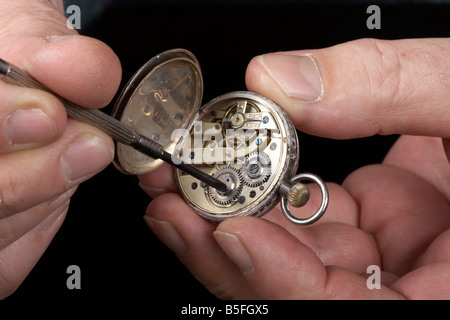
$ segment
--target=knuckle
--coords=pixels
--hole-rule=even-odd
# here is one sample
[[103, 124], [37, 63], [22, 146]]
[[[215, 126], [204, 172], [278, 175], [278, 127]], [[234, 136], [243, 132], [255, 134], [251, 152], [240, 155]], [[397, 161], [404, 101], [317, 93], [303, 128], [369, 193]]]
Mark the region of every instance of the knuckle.
[[[448, 51], [449, 43], [442, 44], [442, 40], [431, 39], [419, 40], [401, 40], [393, 41], [374, 39], [365, 39], [361, 41], [364, 50], [363, 67], [367, 76], [366, 93], [370, 100], [373, 114], [380, 117], [374, 117], [380, 129], [380, 134], [392, 133], [394, 126], [402, 125], [402, 130], [410, 130], [413, 122], [419, 127], [423, 125], [417, 120], [419, 114], [426, 115], [427, 119], [435, 119], [437, 123], [447, 118], [449, 114], [442, 106], [448, 102], [450, 84]], [[405, 119], [411, 119], [412, 123], [405, 125]], [[384, 123], [380, 124], [382, 118]]]
[[[21, 207], [26, 206], [27, 200], [23, 195], [24, 194], [21, 189], [30, 184], [26, 181], [27, 177], [26, 175], [20, 174], [21, 170], [12, 170], [8, 171], [0, 169], [0, 218], [4, 218], [12, 215], [18, 212]], [[12, 172], [19, 172], [19, 174], [15, 174]]]
[[401, 58], [399, 50], [390, 42], [385, 40], [371, 39], [367, 39], [365, 44], [369, 50], [368, 58], [363, 60], [365, 65], [364, 66], [369, 79], [368, 83], [371, 97], [377, 99], [384, 99], [377, 104], [380, 106], [391, 106], [403, 96], [405, 96], [406, 87], [402, 87], [405, 67]]
[[353, 47], [352, 53], [355, 53], [355, 61], [359, 73], [358, 76], [359, 84], [357, 84], [359, 97], [365, 104], [364, 112], [365, 121], [370, 121], [371, 125], [371, 133], [386, 134], [390, 133], [396, 120], [403, 116], [407, 109], [408, 105], [405, 99], [409, 97], [413, 88], [410, 83], [406, 81], [408, 76], [407, 67], [408, 62], [402, 57], [402, 53], [393, 42], [389, 41], [369, 38], [358, 40], [352, 43]]
[[14, 199], [14, 194], [16, 194], [15, 189], [16, 184], [9, 175], [0, 173], [1, 180], [0, 181], [1, 188], [0, 189], [0, 218], [7, 217], [15, 213], [13, 209], [14, 205], [12, 204], [18, 201]]

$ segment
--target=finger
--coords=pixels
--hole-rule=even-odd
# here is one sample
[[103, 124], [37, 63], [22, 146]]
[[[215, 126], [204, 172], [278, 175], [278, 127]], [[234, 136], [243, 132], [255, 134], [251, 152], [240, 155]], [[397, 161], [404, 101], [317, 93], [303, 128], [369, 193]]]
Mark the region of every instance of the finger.
[[423, 179], [411, 172], [397, 167], [382, 165], [374, 165], [357, 170], [346, 179], [343, 184], [359, 204], [361, 209], [361, 228], [365, 231], [372, 234], [376, 240], [383, 263], [383, 270], [398, 275], [402, 275], [411, 270], [419, 257], [438, 235], [450, 227], [450, 207], [447, 199], [435, 188]]
[[67, 212], [67, 207], [59, 209], [54, 212], [35, 228], [27, 233], [19, 239], [6, 248], [0, 251], [0, 299], [12, 294], [30, 272], [44, 252], [59, 229], [64, 219]]
[[448, 106], [450, 99], [450, 81], [447, 73], [450, 68], [450, 39], [414, 39], [391, 41], [365, 39], [351, 42], [320, 50], [298, 51], [261, 55], [252, 60], [248, 68], [246, 78], [247, 87], [266, 96], [281, 105], [291, 116], [298, 129], [312, 134], [336, 138], [351, 138], [394, 133], [450, 137], [450, 130], [448, 124], [450, 113]]
[[83, 107], [98, 108], [106, 106], [113, 98], [120, 84], [121, 76], [121, 65], [117, 56], [106, 44], [96, 39], [80, 36], [73, 36], [65, 38], [52, 38], [36, 45], [36, 52], [22, 63], [28, 71], [44, 84], [65, 98]]
[[[9, 41], [1, 40], [0, 57], [24, 69], [45, 85], [67, 99], [82, 106], [100, 108], [108, 104], [116, 92], [120, 83], [121, 69], [119, 60], [112, 50], [105, 44], [98, 40], [77, 35], [76, 31], [67, 28], [67, 21], [63, 14], [48, 1], [19, 1], [1, 2], [2, 10], [0, 17], [4, 21], [0, 35], [0, 39], [10, 39]], [[12, 21], [11, 13], [15, 13]]]
[[47, 217], [57, 211], [60, 212], [68, 208], [71, 196], [76, 192], [76, 186], [56, 198], [46, 201], [28, 210], [0, 219], [0, 251], [8, 246], [17, 240], [44, 221]]
[[46, 145], [57, 140], [64, 132], [67, 120], [67, 114], [60, 102], [48, 93], [33, 89], [20, 88], [0, 82], [0, 94], [3, 98], [0, 102], [0, 124], [3, 128], [0, 135], [0, 153], [12, 152]]
[[[326, 183], [329, 195], [329, 201], [328, 206], [323, 216], [313, 225], [336, 222], [353, 226], [359, 226], [359, 208], [357, 204], [348, 192], [340, 185], [333, 183]], [[297, 208], [288, 205], [288, 208], [295, 217], [304, 219], [310, 217], [319, 209], [323, 197], [319, 188], [316, 184], [307, 184], [311, 196], [305, 206]], [[274, 210], [267, 214], [264, 218], [280, 225], [287, 229], [292, 234], [297, 235], [297, 231], [304, 229], [286, 219], [281, 210], [281, 206], [277, 205]]]
[[450, 240], [450, 229], [448, 229], [442, 233], [435, 238], [431, 244], [421, 256], [416, 263], [415, 268], [421, 267], [430, 264], [445, 262], [450, 262], [450, 248], [448, 244]]
[[[1, 1], [0, 18], [3, 22], [0, 32], [0, 57], [13, 63], [27, 71], [52, 90], [72, 101], [86, 107], [103, 107], [112, 99], [118, 87], [121, 76], [120, 62], [112, 50], [105, 44], [97, 40], [77, 35], [76, 31], [67, 28], [66, 19], [62, 13], [60, 1], [19, 1]], [[66, 114], [62, 105], [52, 95], [0, 83], [0, 92], [3, 98], [0, 104], [0, 153], [15, 151], [47, 144], [56, 140], [65, 129]]]
[[179, 192], [175, 182], [174, 169], [171, 165], [167, 164], [163, 164], [161, 167], [154, 171], [143, 175], [138, 176], [140, 183], [141, 188], [151, 197], [154, 198], [162, 194], [171, 192], [174, 193]]
[[41, 36], [46, 33], [63, 34], [77, 34], [76, 30], [67, 28], [67, 20], [64, 15], [63, 5], [61, 0], [36, 0], [31, 2], [27, 0], [19, 0], [13, 1], [1, 0], [0, 3], [2, 9], [0, 13], [0, 17], [4, 22], [3, 27], [0, 31], [0, 38], [4, 38], [4, 35], [10, 35], [6, 39], [14, 39], [18, 36]]
[[56, 9], [60, 12], [64, 14], [64, 5], [63, 1], [59, 0], [50, 0], [53, 4]]
[[5, 154], [0, 157], [0, 217], [5, 217], [26, 210], [61, 194], [91, 177], [102, 170], [112, 161], [114, 154], [114, 148], [112, 140], [101, 131], [85, 124], [69, 119], [66, 130], [58, 142], [44, 147], [21, 151], [20, 154], [12, 153]]
[[[345, 223], [353, 226], [357, 226], [359, 222], [359, 210], [355, 202], [347, 191], [339, 185], [332, 183], [327, 183], [328, 190], [330, 199], [328, 207], [324, 215], [317, 223], [338, 222]], [[174, 168], [167, 164], [164, 165], [152, 172], [139, 176], [140, 186], [150, 197], [154, 198], [164, 193], [177, 193], [178, 191], [174, 176]], [[314, 184], [309, 184], [311, 196], [308, 202], [304, 207], [298, 208], [289, 207], [293, 215], [300, 218], [307, 218], [317, 211], [320, 206], [322, 199], [322, 195], [318, 187]], [[297, 230], [298, 227], [289, 222], [282, 213], [279, 206], [277, 206], [276, 212], [265, 216], [269, 220], [275, 222], [288, 228], [292, 227]]]
[[302, 227], [283, 221], [282, 227], [315, 253], [324, 265], [333, 265], [341, 267], [359, 274], [364, 273], [369, 265], [380, 265], [379, 255], [376, 244], [372, 236], [357, 228], [344, 223], [334, 222], [320, 222], [306, 228]]
[[413, 172], [434, 186], [448, 198], [450, 199], [450, 165], [444, 147], [442, 139], [433, 137], [407, 136], [401, 136], [387, 154], [383, 162], [385, 164], [401, 167]]
[[235, 298], [243, 299], [258, 298], [247, 285], [238, 269], [219, 248], [213, 236], [216, 226], [209, 223], [194, 213], [177, 194], [164, 194], [154, 199], [150, 204], [146, 213], [145, 219], [151, 229], [160, 240], [170, 248], [190, 271], [210, 292], [223, 299]]
[[338, 267], [326, 267], [311, 249], [303, 244], [281, 227], [261, 219], [245, 217], [226, 220], [220, 225], [215, 235], [219, 244], [224, 251], [236, 264], [249, 284], [262, 298], [271, 299], [303, 299], [372, 298], [376, 297], [393, 298], [399, 297], [383, 286], [381, 290], [368, 290], [365, 278], [345, 269]]
[[0, 51], [0, 57], [24, 69], [46, 86], [68, 100], [84, 107], [99, 108], [106, 106], [112, 99], [118, 88], [121, 77], [121, 69], [119, 60], [112, 50], [105, 44], [95, 39], [81, 36], [69, 36], [69, 37], [39, 38], [26, 38], [17, 40], [13, 45]]
[[392, 289], [396, 290], [409, 299], [419, 300], [430, 299], [428, 300], [447, 299], [450, 295], [450, 262], [444, 262], [442, 263], [436, 263], [424, 266], [409, 273], [397, 281], [392, 285]]

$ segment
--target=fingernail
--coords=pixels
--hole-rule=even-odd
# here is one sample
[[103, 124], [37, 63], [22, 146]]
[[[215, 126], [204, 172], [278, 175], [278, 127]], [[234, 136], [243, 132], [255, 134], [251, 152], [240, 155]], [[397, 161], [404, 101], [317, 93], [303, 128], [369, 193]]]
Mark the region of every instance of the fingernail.
[[250, 256], [245, 248], [242, 244], [238, 237], [232, 234], [226, 233], [219, 231], [215, 231], [214, 236], [219, 245], [228, 257], [238, 266], [242, 273], [249, 274], [253, 272], [254, 270], [253, 264]]
[[307, 102], [314, 102], [320, 100], [323, 90], [322, 81], [315, 61], [311, 55], [293, 55], [278, 53], [273, 53], [260, 56], [261, 62], [272, 77], [289, 97], [303, 100]]
[[103, 169], [113, 160], [114, 150], [105, 142], [99, 137], [89, 135], [85, 135], [80, 137], [67, 148], [60, 160], [62, 172], [67, 181], [74, 183], [83, 181], [99, 172]]
[[11, 144], [41, 144], [53, 141], [57, 136], [58, 132], [55, 124], [41, 109], [21, 109], [23, 110], [18, 110], [11, 114], [6, 120], [6, 135]]
[[76, 191], [78, 187], [79, 186], [76, 186], [71, 188], [62, 194], [57, 196], [52, 199], [48, 200], [50, 201], [50, 207], [57, 208], [62, 205], [66, 202], [70, 200], [70, 199]]
[[166, 188], [155, 188], [149, 187], [146, 185], [142, 183], [139, 183], [139, 185], [144, 192], [149, 196], [154, 199], [155, 198], [159, 195], [170, 192], [170, 190]]
[[185, 258], [187, 255], [187, 248], [182, 238], [172, 225], [168, 222], [159, 220], [148, 216], [144, 216], [144, 220], [152, 231], [154, 233], [158, 236], [160, 240], [180, 258]]

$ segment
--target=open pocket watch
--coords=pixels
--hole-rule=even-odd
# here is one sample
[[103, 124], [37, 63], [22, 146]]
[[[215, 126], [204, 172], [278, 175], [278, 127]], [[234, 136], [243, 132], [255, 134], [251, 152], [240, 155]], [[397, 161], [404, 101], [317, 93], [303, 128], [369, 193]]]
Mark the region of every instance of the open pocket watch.
[[[203, 91], [203, 80], [198, 61], [192, 53], [183, 49], [174, 49], [160, 54], [149, 61], [132, 77], [122, 92], [113, 110], [113, 117], [164, 146], [165, 151], [169, 152], [175, 160], [188, 163], [225, 183], [228, 191], [220, 191], [200, 181], [183, 171], [176, 169], [176, 182], [185, 201], [201, 216], [216, 223], [235, 216], [263, 216], [281, 200], [282, 211], [291, 222], [301, 225], [306, 225], [316, 222], [324, 213], [328, 204], [328, 192], [325, 184], [318, 176], [308, 173], [295, 175], [299, 158], [299, 147], [297, 135], [293, 124], [286, 113], [273, 102], [257, 93], [242, 91], [224, 94], [201, 106]], [[151, 158], [128, 146], [116, 143], [116, 167], [127, 174], [142, 174], [155, 170], [163, 161]], [[309, 200], [309, 189], [302, 181], [315, 182], [320, 188], [322, 199], [320, 206], [314, 214], [305, 219], [295, 217], [290, 211], [288, 205], [299, 207]]]

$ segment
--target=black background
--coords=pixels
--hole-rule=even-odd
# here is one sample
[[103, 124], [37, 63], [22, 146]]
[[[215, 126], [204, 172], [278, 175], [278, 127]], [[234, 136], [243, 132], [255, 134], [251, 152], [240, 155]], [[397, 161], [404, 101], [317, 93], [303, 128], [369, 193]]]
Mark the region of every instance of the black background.
[[[112, 47], [121, 60], [123, 68], [123, 85], [142, 64], [160, 52], [174, 48], [186, 48], [196, 55], [201, 65], [204, 79], [204, 102], [224, 93], [237, 90], [245, 90], [244, 75], [248, 63], [254, 56], [268, 52], [300, 49], [321, 48], [364, 37], [391, 39], [402, 38], [450, 36], [449, 5], [414, 4], [409, 2], [394, 5], [381, 3], [381, 30], [368, 30], [366, 26], [368, 4], [310, 3], [287, 3], [241, 4], [233, 2], [226, 4], [190, 4], [187, 0], [181, 4], [141, 4], [125, 7], [112, 6], [81, 32], [100, 39]], [[73, 197], [66, 221], [46, 252], [31, 273], [9, 300], [28, 299], [79, 299], [83, 298], [106, 299], [114, 298], [127, 299], [141, 298], [152, 303], [153, 310], [157, 310], [160, 302], [175, 301], [182, 302], [200, 300], [204, 303], [216, 299], [194, 279], [175, 257], [148, 229], [142, 217], [150, 200], [140, 189], [136, 177], [121, 174], [111, 165], [106, 170], [82, 185]], [[314, 137], [299, 132], [301, 156], [299, 170], [313, 172], [328, 181], [341, 182], [350, 172], [363, 165], [380, 162], [396, 137], [373, 137], [348, 141], [338, 141]], [[81, 269], [81, 290], [68, 290], [66, 286], [67, 275], [66, 270], [69, 265], [78, 265]], [[111, 112], [111, 105], [104, 111]]]

